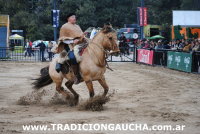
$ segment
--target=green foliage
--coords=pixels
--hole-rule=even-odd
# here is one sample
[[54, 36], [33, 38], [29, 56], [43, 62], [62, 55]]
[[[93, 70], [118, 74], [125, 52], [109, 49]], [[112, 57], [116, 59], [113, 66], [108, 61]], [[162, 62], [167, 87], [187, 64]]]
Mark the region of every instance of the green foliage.
[[[57, 0], [57, 8], [60, 9], [60, 26], [66, 22], [66, 17], [68, 13], [75, 12], [78, 17], [78, 23], [81, 27], [84, 30], [91, 26], [102, 27], [105, 22], [111, 22], [113, 26], [118, 28], [124, 26], [124, 24], [128, 24], [137, 23], [137, 15], [136, 10], [140, 5], [140, 0]], [[20, 29], [24, 30], [26, 38], [33, 40], [43, 39], [44, 40], [53, 40], [53, 29], [51, 19], [51, 9], [53, 8], [52, 1], [54, 0], [0, 0], [0, 14], [6, 14], [10, 15], [11, 25], [11, 29]], [[187, 10], [199, 10], [200, 6], [199, 0], [145, 0], [145, 5], [148, 9], [148, 24], [157, 24], [162, 25], [168, 29], [172, 22], [172, 10], [186, 9]]]

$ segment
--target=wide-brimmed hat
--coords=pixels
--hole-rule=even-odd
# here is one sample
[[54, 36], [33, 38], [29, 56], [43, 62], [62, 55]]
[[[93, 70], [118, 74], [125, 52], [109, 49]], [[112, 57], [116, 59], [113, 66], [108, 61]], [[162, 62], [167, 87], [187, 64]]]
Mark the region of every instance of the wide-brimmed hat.
[[67, 15], [67, 19], [72, 16], [75, 15], [76, 17], [76, 14], [74, 13], [70, 13]]

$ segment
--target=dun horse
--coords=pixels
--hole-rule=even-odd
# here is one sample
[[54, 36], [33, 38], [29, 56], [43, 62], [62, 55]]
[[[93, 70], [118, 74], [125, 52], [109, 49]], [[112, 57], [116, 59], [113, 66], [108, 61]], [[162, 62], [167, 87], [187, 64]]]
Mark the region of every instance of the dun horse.
[[[106, 82], [104, 74], [106, 71], [106, 54], [107, 52], [118, 53], [119, 49], [117, 39], [116, 32], [113, 30], [111, 25], [105, 25], [103, 29], [99, 32], [97, 34], [90, 42], [88, 46], [85, 49], [82, 55], [82, 60], [80, 63], [80, 70], [83, 80], [86, 84], [89, 91], [89, 94], [91, 98], [94, 96], [94, 90], [92, 81], [98, 81], [103, 88], [104, 90], [103, 97], [104, 95], [105, 97], [108, 92], [109, 88]], [[35, 89], [38, 89], [45, 86], [51, 84], [53, 81], [56, 85], [56, 90], [68, 98], [70, 97], [70, 94], [61, 86], [64, 78], [68, 80], [65, 84], [66, 86], [71, 92], [74, 95], [75, 105], [77, 104], [79, 99], [79, 95], [72, 87], [74, 83], [73, 81], [74, 77], [73, 73], [70, 70], [67, 74], [59, 73], [55, 70], [56, 62], [56, 57], [52, 62], [51, 61], [48, 69], [50, 70], [45, 74], [47, 75], [42, 75], [33, 83]]]

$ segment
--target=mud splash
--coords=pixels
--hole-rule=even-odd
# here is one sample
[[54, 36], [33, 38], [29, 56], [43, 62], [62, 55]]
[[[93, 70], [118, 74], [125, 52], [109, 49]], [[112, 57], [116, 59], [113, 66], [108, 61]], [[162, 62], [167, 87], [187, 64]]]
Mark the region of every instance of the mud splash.
[[88, 100], [82, 104], [81, 103], [78, 107], [78, 110], [83, 111], [83, 110], [90, 111], [100, 111], [104, 110], [104, 105], [109, 102], [111, 97], [113, 97], [116, 92], [116, 90], [113, 90], [112, 93], [111, 93], [106, 96], [99, 95], [92, 98]]
[[27, 94], [27, 95], [20, 97], [18, 101], [17, 102], [18, 105], [26, 105], [37, 104], [41, 102], [43, 96], [46, 95], [46, 90], [41, 90], [43, 91], [38, 92], [40, 91], [32, 91], [32, 92]]

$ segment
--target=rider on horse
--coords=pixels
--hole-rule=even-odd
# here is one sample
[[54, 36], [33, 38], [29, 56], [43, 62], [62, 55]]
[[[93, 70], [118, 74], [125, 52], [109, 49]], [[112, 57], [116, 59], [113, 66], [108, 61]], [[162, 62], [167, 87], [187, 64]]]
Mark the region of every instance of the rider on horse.
[[60, 53], [60, 58], [57, 62], [56, 67], [56, 71], [59, 72], [61, 71], [61, 68], [65, 61], [69, 60], [70, 63], [75, 76], [74, 84], [78, 84], [80, 81], [81, 77], [79, 69], [79, 65], [76, 56], [77, 58], [76, 52], [74, 52], [76, 47], [77, 52], [78, 50], [79, 52], [81, 47], [82, 48], [86, 47], [87, 43], [86, 38], [85, 40], [84, 34], [80, 27], [76, 24], [76, 17], [75, 13], [70, 13], [69, 15], [68, 13], [67, 20], [68, 22], [63, 25], [62, 26], [60, 30], [60, 36], [58, 42], [58, 51], [56, 52]]

